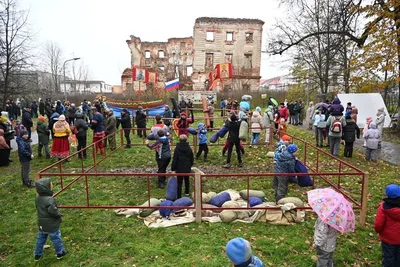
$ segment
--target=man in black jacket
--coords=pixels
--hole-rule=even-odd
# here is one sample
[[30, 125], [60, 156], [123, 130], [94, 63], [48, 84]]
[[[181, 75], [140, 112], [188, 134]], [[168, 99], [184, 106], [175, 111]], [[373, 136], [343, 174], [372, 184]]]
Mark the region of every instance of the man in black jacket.
[[132, 127], [131, 119], [130, 116], [130, 112], [126, 109], [122, 109], [121, 114], [120, 122], [121, 126], [124, 130], [124, 134], [126, 139], [127, 144], [126, 144], [125, 148], [130, 148], [131, 146], [130, 132]]
[[28, 139], [31, 140], [31, 130], [33, 126], [33, 124], [31, 110], [30, 108], [24, 108], [23, 111], [22, 119], [22, 123], [26, 128], [28, 132]]
[[227, 163], [222, 167], [226, 168], [230, 168], [231, 164], [230, 164], [233, 147], [234, 145], [235, 147], [239, 164], [239, 167], [243, 167], [243, 164], [241, 156], [240, 143], [239, 135], [240, 123], [241, 123], [238, 119], [235, 113], [232, 113], [230, 117], [226, 122], [225, 125], [228, 129], [229, 130], [228, 135], [228, 146]]
[[68, 253], [64, 248], [63, 242], [61, 238], [60, 226], [62, 221], [61, 219], [62, 215], [59, 211], [57, 207], [57, 203], [53, 197], [52, 184], [50, 178], [43, 178], [38, 180], [35, 184], [38, 195], [36, 198], [36, 206], [38, 218], [39, 231], [34, 256], [35, 261], [39, 261], [43, 254], [43, 248], [46, 242], [48, 236], [49, 236], [54, 246], [56, 254], [57, 259], [60, 259]]
[[[81, 112], [76, 115], [76, 119], [74, 127], [75, 127], [78, 132], [76, 135], [78, 142], [77, 150], [79, 151], [80, 150], [86, 147], [87, 143], [87, 133], [88, 125], [84, 118], [84, 116]], [[78, 157], [79, 159], [84, 158], [86, 159], [87, 157], [87, 153], [86, 148], [83, 152], [79, 153]]]
[[138, 128], [137, 133], [140, 138], [146, 138], [147, 136], [145, 128], [146, 128], [146, 115], [143, 111], [143, 110], [142, 106], [139, 106], [137, 112], [136, 111], [135, 121], [137, 128]]

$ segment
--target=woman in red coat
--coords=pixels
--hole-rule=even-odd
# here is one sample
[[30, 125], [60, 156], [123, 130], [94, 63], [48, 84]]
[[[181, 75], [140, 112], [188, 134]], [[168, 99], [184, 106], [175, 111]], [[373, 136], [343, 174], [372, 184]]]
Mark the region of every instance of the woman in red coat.
[[388, 267], [392, 267], [399, 266], [400, 260], [400, 187], [395, 184], [391, 184], [386, 187], [386, 194], [387, 198], [383, 199], [383, 202], [379, 204], [379, 207], [376, 216], [374, 224], [375, 231], [379, 234], [379, 237], [381, 241], [382, 249], [382, 266]]

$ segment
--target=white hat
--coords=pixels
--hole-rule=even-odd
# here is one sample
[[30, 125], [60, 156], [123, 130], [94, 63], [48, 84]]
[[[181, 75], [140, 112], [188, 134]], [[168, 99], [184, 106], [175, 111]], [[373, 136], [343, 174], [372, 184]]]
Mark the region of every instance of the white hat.
[[56, 120], [61, 121], [65, 121], [66, 119], [64, 115], [61, 115], [57, 118], [53, 120]]

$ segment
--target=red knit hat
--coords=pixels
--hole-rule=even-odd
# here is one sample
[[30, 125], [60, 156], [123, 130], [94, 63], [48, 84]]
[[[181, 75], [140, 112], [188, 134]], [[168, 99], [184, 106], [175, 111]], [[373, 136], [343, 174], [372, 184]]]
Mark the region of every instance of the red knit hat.
[[186, 113], [185, 112], [181, 112], [180, 115], [182, 116], [186, 116]]
[[289, 136], [287, 135], [283, 135], [282, 137], [282, 141], [290, 141], [291, 140]]

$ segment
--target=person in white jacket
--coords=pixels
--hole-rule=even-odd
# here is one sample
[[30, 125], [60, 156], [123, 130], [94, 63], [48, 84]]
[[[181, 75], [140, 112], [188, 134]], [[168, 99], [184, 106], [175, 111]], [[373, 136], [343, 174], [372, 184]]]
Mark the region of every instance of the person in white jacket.
[[336, 242], [338, 231], [325, 223], [318, 217], [315, 224], [314, 241], [315, 246], [318, 259], [316, 267], [334, 267], [333, 260], [333, 255], [336, 248]]
[[259, 142], [260, 134], [263, 127], [263, 118], [261, 114], [260, 115], [261, 109], [260, 107], [256, 107], [256, 109], [253, 113], [251, 119], [251, 126], [252, 136], [250, 144], [250, 147], [254, 146], [256, 149]]
[[270, 133], [271, 131], [271, 127], [273, 126], [274, 120], [272, 108], [272, 106], [268, 106], [268, 107], [265, 111], [263, 118], [263, 125], [265, 128], [265, 144], [268, 145], [270, 144], [271, 140], [270, 141], [271, 137]]
[[378, 145], [378, 149], [381, 149], [381, 145], [383, 134], [383, 129], [385, 120], [386, 112], [385, 114], [384, 109], [383, 107], [378, 109], [378, 113], [376, 115], [377, 117], [375, 121], [377, 128], [378, 129], [380, 133], [380, 137]]

